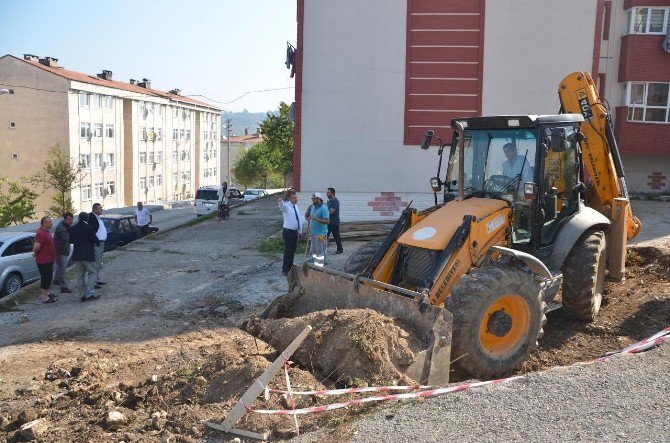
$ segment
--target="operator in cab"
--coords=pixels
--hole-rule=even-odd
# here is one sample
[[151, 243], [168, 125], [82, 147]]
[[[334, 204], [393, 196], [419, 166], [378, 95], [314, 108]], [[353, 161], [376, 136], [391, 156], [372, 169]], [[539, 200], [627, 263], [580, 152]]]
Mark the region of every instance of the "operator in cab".
[[529, 182], [533, 181], [531, 169], [529, 164], [525, 157], [518, 154], [518, 150], [516, 144], [512, 143], [507, 143], [502, 147], [507, 160], [502, 163], [503, 175], [511, 179], [516, 177], [521, 174], [521, 182]]

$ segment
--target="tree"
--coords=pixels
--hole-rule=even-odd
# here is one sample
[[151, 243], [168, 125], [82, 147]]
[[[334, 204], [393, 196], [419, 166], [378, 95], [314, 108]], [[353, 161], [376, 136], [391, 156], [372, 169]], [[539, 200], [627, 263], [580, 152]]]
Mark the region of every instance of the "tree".
[[270, 173], [270, 165], [267, 160], [267, 148], [264, 142], [259, 142], [253, 146], [243, 154], [233, 168], [232, 172], [240, 184], [246, 187], [250, 187], [259, 186], [267, 181], [267, 178]]
[[[0, 227], [4, 227], [13, 223], [16, 225], [22, 224], [33, 217], [35, 213], [35, 200], [39, 195], [27, 187], [21, 185], [17, 182], [11, 182], [4, 178], [0, 178]], [[6, 185], [7, 191], [3, 191]]]
[[266, 149], [267, 161], [269, 163], [271, 171], [280, 173], [284, 178], [293, 171], [293, 158], [294, 142], [293, 138], [295, 125], [290, 119], [290, 107], [282, 101], [279, 106], [279, 114], [275, 115], [271, 113], [267, 113], [266, 119], [260, 125], [260, 132], [263, 136]]
[[34, 185], [43, 187], [43, 192], [50, 190], [56, 191], [52, 199], [54, 204], [50, 207], [48, 213], [53, 216], [60, 216], [65, 212], [74, 212], [74, 207], [70, 194], [82, 177], [83, 165], [76, 161], [71, 159], [60, 149], [60, 145], [57, 144], [50, 149], [41, 172], [34, 175], [30, 178], [30, 182]]

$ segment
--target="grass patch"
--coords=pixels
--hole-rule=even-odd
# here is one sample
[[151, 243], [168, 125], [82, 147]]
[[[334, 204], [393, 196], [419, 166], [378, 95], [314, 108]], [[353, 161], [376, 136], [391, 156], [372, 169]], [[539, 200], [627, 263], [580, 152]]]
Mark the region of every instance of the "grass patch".
[[212, 212], [212, 213], [198, 217], [197, 217], [181, 226], [184, 227], [191, 227], [201, 223], [207, 220], [213, 219], [216, 215], [216, 212]]
[[[260, 250], [262, 253], [274, 255], [279, 255], [283, 254], [284, 249], [284, 245], [283, 238], [279, 237], [269, 237], [264, 240], [260, 245]], [[296, 252], [297, 253], [304, 250], [306, 246], [307, 242], [306, 240], [299, 240], [297, 245]]]

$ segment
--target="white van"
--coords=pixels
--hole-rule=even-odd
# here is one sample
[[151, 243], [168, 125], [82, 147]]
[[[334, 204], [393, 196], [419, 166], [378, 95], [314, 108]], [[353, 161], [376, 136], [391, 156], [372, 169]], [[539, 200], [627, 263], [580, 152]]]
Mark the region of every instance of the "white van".
[[195, 213], [197, 217], [203, 216], [213, 212], [217, 212], [219, 199], [218, 196], [219, 187], [215, 186], [206, 186], [198, 189], [195, 198]]

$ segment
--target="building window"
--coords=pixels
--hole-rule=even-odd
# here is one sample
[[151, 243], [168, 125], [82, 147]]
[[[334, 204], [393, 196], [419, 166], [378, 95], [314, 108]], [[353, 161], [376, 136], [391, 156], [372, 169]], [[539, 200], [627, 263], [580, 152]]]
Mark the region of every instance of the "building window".
[[97, 138], [102, 138], [103, 134], [103, 125], [100, 123], [95, 123], [93, 126], [93, 136]]
[[163, 133], [162, 128], [157, 128], [155, 134], [155, 140], [161, 140], [163, 137]]
[[99, 183], [95, 183], [94, 186], [94, 193], [96, 198], [99, 198], [103, 196], [103, 183], [101, 182]]
[[90, 103], [90, 96], [88, 93], [84, 92], [80, 92], [79, 95], [79, 106], [82, 107], [89, 107]]
[[113, 109], [114, 107], [114, 98], [111, 96], [105, 96], [104, 100], [105, 108], [109, 109]]
[[139, 104], [139, 113], [144, 117], [146, 117], [147, 113], [147, 109], [146, 105], [144, 101], [140, 101]]
[[184, 129], [180, 129], [179, 132], [179, 137], [180, 139], [184, 139], [185, 135], [185, 131]]
[[114, 195], [115, 193], [115, 181], [108, 181], [106, 185], [107, 196], [108, 195]]
[[630, 34], [649, 34], [664, 35], [668, 26], [668, 20], [670, 8], [660, 8], [632, 7], [627, 13], [629, 27], [628, 32]]
[[147, 186], [146, 185], [146, 178], [144, 177], [140, 177], [139, 180], [139, 187], [141, 191], [146, 190]]
[[149, 188], [153, 188], [155, 185], [154, 181], [154, 177], [152, 176], [148, 178], [148, 186]]
[[208, 133], [209, 132], [205, 131], [204, 130], [203, 135], [204, 140], [208, 140]]
[[174, 107], [173, 110], [173, 117], [179, 117], [179, 109], [176, 107]]
[[97, 168], [101, 168], [103, 164], [103, 154], [101, 153], [98, 153], [94, 154], [94, 166]]
[[152, 152], [151, 151], [148, 155], [148, 163], [151, 164], [155, 163], [154, 158], [154, 153]]
[[102, 106], [102, 96], [99, 94], [93, 94], [93, 107], [97, 108], [101, 108]]
[[82, 189], [81, 193], [82, 197], [82, 200], [91, 200], [91, 186], [89, 185], [83, 185], [81, 189]]
[[180, 160], [184, 161], [185, 159], [186, 161], [186, 152], [185, 150], [181, 150], [180, 153]]
[[626, 90], [626, 101], [628, 108], [628, 121], [632, 121], [652, 123], [670, 123], [670, 83], [654, 83], [628, 82]]
[[157, 163], [161, 163], [162, 161], [162, 151], [156, 151], [156, 156], [155, 160]]
[[174, 150], [173, 152], [172, 150], [172, 161], [178, 161], [179, 156], [178, 151]]
[[140, 152], [139, 155], [139, 164], [146, 164], [146, 152]]
[[186, 151], [186, 160], [190, 161], [191, 159], [191, 151]]
[[91, 136], [90, 123], [80, 123], [80, 137], [83, 138], [90, 138]]
[[147, 139], [147, 131], [146, 127], [142, 126], [140, 126], [139, 129], [140, 136], [140, 140], [142, 140], [146, 141]]
[[186, 130], [185, 132], [186, 140], [191, 140], [191, 130]]
[[173, 129], [172, 138], [174, 140], [178, 140], [179, 138], [179, 130], [177, 129]]
[[108, 138], [114, 138], [114, 125], [112, 124], [106, 124], [105, 127], [105, 137]]
[[107, 153], [106, 156], [106, 166], [109, 167], [114, 167], [115, 165], [115, 154], [113, 153]]
[[157, 175], [156, 178], [156, 186], [158, 187], [162, 187], [163, 183], [163, 180], [162, 175]]
[[212, 170], [212, 175], [215, 176], [216, 176], [217, 172], [217, 170], [218, 169], [214, 168]]
[[90, 155], [88, 154], [81, 154], [80, 157], [80, 164], [84, 169], [90, 168], [91, 165], [90, 160]]

